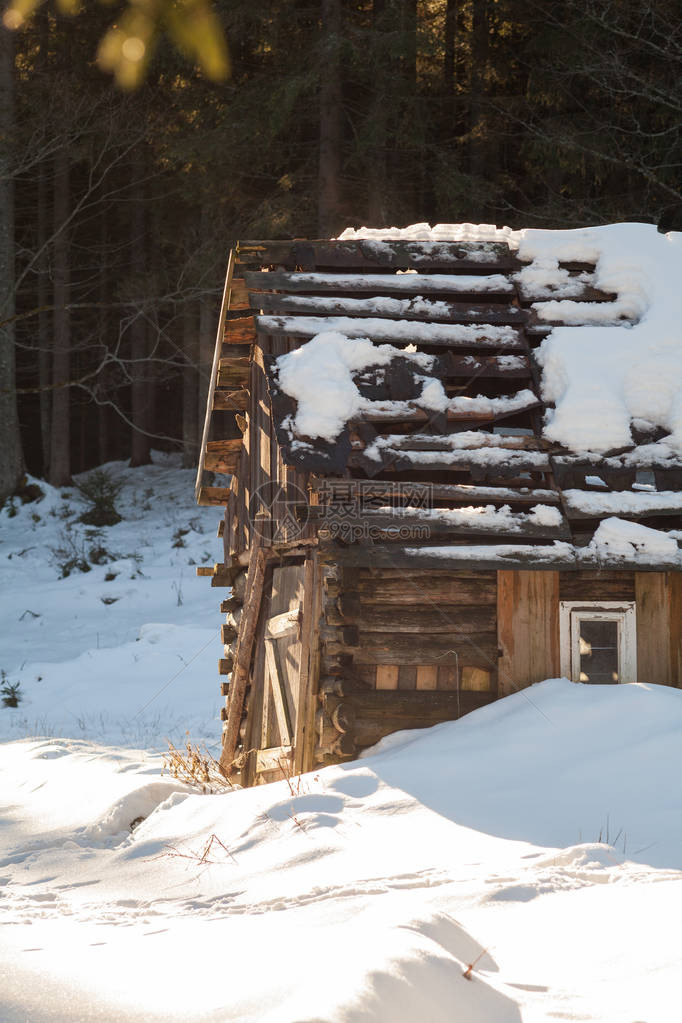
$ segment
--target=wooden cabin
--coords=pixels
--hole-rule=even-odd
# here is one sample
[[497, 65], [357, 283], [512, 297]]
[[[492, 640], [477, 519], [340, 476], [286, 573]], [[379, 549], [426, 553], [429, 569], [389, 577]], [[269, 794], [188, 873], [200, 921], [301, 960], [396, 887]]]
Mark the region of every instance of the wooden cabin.
[[[225, 507], [219, 530], [225, 548], [222, 562], [200, 571], [229, 593], [222, 602], [223, 769], [249, 786], [352, 757], [394, 731], [451, 720], [544, 678], [565, 675], [577, 682], [682, 684], [682, 565], [676, 543], [662, 551], [605, 555], [590, 543], [600, 522], [612, 515], [682, 537], [682, 458], [634, 458], [639, 438], [630, 449], [587, 458], [547, 441], [542, 434], [544, 409], [535, 350], [554, 325], [562, 323], [560, 299], [552, 320], [539, 316], [537, 302], [554, 297], [551, 284], [519, 278], [523, 263], [505, 242], [352, 241], [240, 242], [229, 256], [197, 483], [197, 502]], [[296, 429], [298, 401], [282, 383], [283, 357], [330, 331], [392, 349], [379, 364], [348, 370], [362, 401], [334, 438], [302, 436]], [[612, 304], [614, 322], [623, 322], [617, 296], [596, 290], [592, 264], [561, 263], [576, 286], [571, 290], [572, 325], [576, 302]], [[429, 380], [448, 397], [446, 408], [424, 407]], [[620, 509], [619, 493], [649, 495]], [[593, 494], [605, 495], [595, 511]]]

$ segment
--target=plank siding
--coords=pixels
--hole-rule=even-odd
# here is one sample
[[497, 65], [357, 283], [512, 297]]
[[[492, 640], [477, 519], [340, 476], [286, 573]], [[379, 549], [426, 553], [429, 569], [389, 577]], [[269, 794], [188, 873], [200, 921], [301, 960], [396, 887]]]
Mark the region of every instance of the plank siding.
[[678, 686], [682, 685], [682, 572], [637, 572], [635, 576], [637, 627], [637, 664], [638, 682]]
[[682, 687], [682, 572], [669, 572], [669, 591], [670, 653], [671, 681], [674, 686]]
[[671, 679], [669, 621], [667, 611], [669, 599], [669, 589], [666, 573], [635, 573], [637, 651], [637, 681], [652, 684], [670, 684]]
[[504, 696], [544, 679], [558, 676], [560, 671], [559, 627], [559, 573], [548, 571], [499, 571], [498, 576], [498, 639], [500, 652], [499, 671], [499, 696]]

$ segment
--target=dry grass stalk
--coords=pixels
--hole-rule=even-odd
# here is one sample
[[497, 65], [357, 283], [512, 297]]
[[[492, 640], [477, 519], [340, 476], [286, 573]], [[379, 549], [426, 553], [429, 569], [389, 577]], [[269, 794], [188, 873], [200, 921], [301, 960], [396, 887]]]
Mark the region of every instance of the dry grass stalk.
[[219, 859], [211, 858], [211, 854], [215, 844], [228, 856], [235, 862], [237, 862], [233, 855], [214, 832], [208, 840], [201, 852], [197, 852], [191, 849], [181, 850], [176, 847], [170, 846], [166, 850], [165, 855], [176, 858], [181, 858], [189, 860], [203, 866], [205, 865], [218, 864], [224, 862], [225, 857]]
[[184, 749], [178, 749], [168, 740], [168, 752], [164, 754], [162, 774], [168, 772], [173, 778], [186, 784], [199, 787], [204, 794], [211, 794], [228, 790], [232, 791], [236, 788], [229, 779], [224, 776], [219, 763], [204, 747], [203, 751], [199, 746], [193, 746], [187, 738]]

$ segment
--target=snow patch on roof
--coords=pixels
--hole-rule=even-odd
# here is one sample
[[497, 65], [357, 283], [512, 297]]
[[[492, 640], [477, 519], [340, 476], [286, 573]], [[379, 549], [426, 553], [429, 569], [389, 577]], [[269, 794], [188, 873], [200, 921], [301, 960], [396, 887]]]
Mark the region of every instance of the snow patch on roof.
[[[348, 229], [339, 237], [344, 240], [406, 240], [430, 242], [504, 242], [528, 265], [515, 276], [520, 287], [536, 294], [538, 286], [549, 301], [535, 303], [540, 319], [562, 319], [567, 323], [590, 320], [590, 325], [555, 328], [542, 344], [538, 357], [543, 373], [543, 398], [556, 406], [547, 415], [544, 436], [578, 452], [603, 452], [632, 445], [631, 420], [644, 419], [670, 432], [670, 444], [678, 452], [682, 447], [682, 233], [661, 234], [650, 224], [625, 223], [574, 230], [552, 231], [530, 229], [517, 231], [492, 225], [452, 224], [418, 224], [400, 229]], [[615, 303], [581, 304], [570, 301], [587, 284], [619, 296]], [[596, 263], [595, 273], [571, 275], [559, 262]], [[633, 326], [612, 325], [620, 316], [638, 320]]]
[[648, 558], [655, 557], [672, 560], [678, 557], [678, 544], [674, 538], [661, 531], [615, 517], [611, 517], [602, 521], [593, 536], [588, 548], [598, 554], [610, 557], [624, 557], [630, 560], [636, 560], [639, 554]]
[[433, 364], [433, 356], [398, 349], [390, 345], [375, 345], [367, 339], [349, 338], [336, 331], [328, 331], [317, 335], [301, 347], [283, 355], [277, 359], [280, 386], [285, 393], [298, 401], [298, 408], [292, 427], [297, 435], [334, 441], [348, 421], [359, 414], [366, 403], [352, 379], [352, 373], [374, 366], [387, 365], [396, 355], [414, 361], [419, 367], [428, 370]]

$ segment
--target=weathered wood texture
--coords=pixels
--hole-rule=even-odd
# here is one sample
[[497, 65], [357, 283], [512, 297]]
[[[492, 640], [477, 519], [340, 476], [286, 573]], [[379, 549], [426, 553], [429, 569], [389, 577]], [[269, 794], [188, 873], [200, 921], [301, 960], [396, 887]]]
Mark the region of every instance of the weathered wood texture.
[[379, 690], [438, 690], [462, 687], [465, 670], [468, 685], [476, 678], [475, 688], [485, 677], [489, 691], [495, 688], [497, 660], [496, 573], [445, 572], [408, 574], [389, 568], [383, 570], [365, 569], [343, 575], [338, 596], [326, 603], [326, 623], [337, 628], [339, 654], [345, 651], [352, 659], [354, 672], [361, 672], [371, 686]]
[[220, 764], [221, 769], [227, 777], [234, 772], [234, 762], [239, 736], [244, 700], [250, 669], [254, 638], [260, 613], [265, 571], [265, 555], [260, 543], [259, 534], [255, 532], [251, 547], [244, 605], [242, 616], [243, 623], [238, 637], [227, 709], [227, 720], [223, 735], [223, 742]]
[[217, 384], [224, 325], [229, 303], [235, 263], [235, 253], [231, 250], [228, 263], [219, 318], [217, 335], [209, 384], [207, 404], [202, 436], [199, 455], [199, 462], [195, 484], [195, 496], [198, 504], [209, 503], [202, 501], [202, 489], [204, 482], [204, 462], [206, 447], [210, 434], [213, 408], [213, 397]]
[[295, 269], [312, 270], [316, 268], [403, 269], [413, 268], [421, 270], [440, 269], [484, 273], [491, 268], [495, 271], [520, 269], [523, 265], [504, 242], [454, 242], [350, 240], [346, 241], [312, 240], [301, 239], [288, 241], [240, 241], [236, 250], [238, 262], [253, 265], [287, 266]]
[[499, 667], [499, 696], [507, 695], [533, 683], [560, 675], [559, 616], [559, 572], [499, 571], [498, 576], [497, 621], [500, 656]]
[[637, 677], [639, 682], [678, 686], [682, 684], [681, 666], [682, 660], [682, 627], [681, 616], [682, 573], [637, 573], [635, 579], [637, 636]]
[[399, 730], [428, 727], [441, 722], [456, 719], [491, 702], [493, 695], [483, 692], [438, 692], [415, 689], [391, 691], [354, 691], [342, 696], [343, 705], [351, 710], [353, 717], [352, 734], [358, 749], [366, 748], [385, 736]]
[[635, 575], [633, 571], [606, 570], [586, 570], [571, 572], [560, 572], [559, 579], [559, 599], [571, 601], [578, 600], [626, 600], [631, 601], [635, 599]]
[[[268, 639], [268, 625], [266, 625], [265, 698], [260, 745], [265, 748], [292, 744], [295, 737], [300, 696], [300, 675], [301, 653], [300, 628], [286, 632], [280, 636]], [[291, 612], [299, 613], [302, 609], [303, 597], [303, 567], [294, 565], [273, 568], [268, 624]]]

